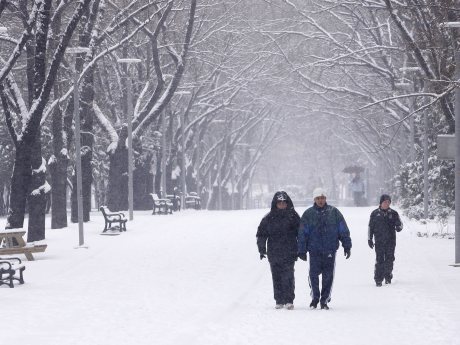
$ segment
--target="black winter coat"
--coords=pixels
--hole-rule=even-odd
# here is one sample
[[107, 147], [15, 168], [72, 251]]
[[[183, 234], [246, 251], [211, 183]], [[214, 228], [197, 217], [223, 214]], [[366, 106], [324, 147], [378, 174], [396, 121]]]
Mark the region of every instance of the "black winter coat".
[[394, 210], [390, 208], [384, 210], [379, 207], [371, 213], [369, 224], [368, 235], [368, 240], [372, 240], [375, 238], [374, 242], [378, 245], [396, 245], [396, 231], [402, 231], [403, 226], [398, 213]]
[[271, 263], [280, 262], [294, 262], [297, 258], [297, 235], [300, 217], [295, 210], [289, 196], [287, 200], [288, 207], [283, 210], [276, 208], [276, 202], [275, 197], [272, 203], [272, 207], [270, 212], [264, 216], [258, 228], [256, 236], [259, 253], [268, 255], [268, 259]]

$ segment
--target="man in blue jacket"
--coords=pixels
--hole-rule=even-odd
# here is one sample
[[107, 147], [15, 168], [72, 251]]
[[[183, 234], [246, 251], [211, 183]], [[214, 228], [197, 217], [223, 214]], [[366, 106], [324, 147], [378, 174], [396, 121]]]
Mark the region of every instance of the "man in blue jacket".
[[[338, 209], [326, 203], [326, 192], [321, 188], [316, 188], [313, 193], [314, 205], [306, 210], [301, 217], [298, 235], [298, 254], [299, 258], [305, 261], [307, 260], [307, 251], [309, 252], [310, 262], [309, 282], [311, 289], [311, 294], [312, 300], [309, 308], [315, 309], [320, 302], [321, 309], [329, 310], [328, 304], [331, 299], [331, 293], [334, 276], [335, 260], [336, 252], [339, 247], [339, 240], [342, 244], [346, 259], [350, 258], [352, 244], [349, 230], [343, 216]], [[320, 292], [319, 283], [319, 275], [322, 275], [322, 287]]]

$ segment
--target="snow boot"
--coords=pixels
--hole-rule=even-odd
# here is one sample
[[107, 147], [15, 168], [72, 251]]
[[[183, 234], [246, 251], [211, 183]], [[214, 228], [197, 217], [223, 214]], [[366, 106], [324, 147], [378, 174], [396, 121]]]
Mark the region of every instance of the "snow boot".
[[285, 308], [289, 310], [293, 310], [294, 309], [294, 305], [291, 303], [287, 303], [285, 306]]
[[329, 310], [329, 308], [327, 304], [328, 303], [321, 303], [321, 309], [324, 310]]
[[313, 299], [310, 304], [310, 308], [312, 309], [316, 309], [319, 302], [319, 300], [315, 299]]
[[278, 304], [278, 302], [275, 306], [275, 309], [282, 309], [283, 308], [283, 304]]
[[382, 282], [376, 282], [376, 286], [378, 287], [382, 287]]

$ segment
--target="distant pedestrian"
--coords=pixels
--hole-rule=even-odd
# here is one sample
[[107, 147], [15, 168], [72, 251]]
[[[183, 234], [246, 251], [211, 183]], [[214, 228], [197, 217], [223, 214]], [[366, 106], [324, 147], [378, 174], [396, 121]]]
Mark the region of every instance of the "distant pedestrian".
[[257, 231], [257, 244], [261, 260], [268, 256], [272, 275], [274, 294], [274, 298], [276, 302], [275, 308], [280, 309], [284, 307], [290, 310], [294, 308], [293, 302], [295, 297], [294, 289], [295, 291], [294, 267], [297, 256], [297, 231], [299, 224], [299, 217], [290, 198], [286, 192], [282, 191], [277, 191], [274, 196], [271, 205], [271, 209], [269, 213], [263, 217]]
[[396, 236], [396, 232], [400, 232], [403, 228], [403, 225], [397, 212], [390, 208], [391, 198], [388, 194], [383, 194], [380, 198], [379, 207], [371, 213], [370, 218], [368, 232], [368, 245], [372, 250], [374, 247], [374, 240], [375, 242], [375, 247], [376, 259], [374, 275], [374, 279], [377, 287], [381, 287], [384, 279], [386, 284], [391, 284], [393, 276], [392, 272], [395, 259]]
[[[321, 188], [316, 188], [313, 193], [314, 205], [306, 210], [301, 217], [298, 235], [298, 255], [302, 260], [306, 261], [307, 257], [306, 253], [309, 252], [310, 261], [309, 280], [312, 300], [309, 307], [315, 309], [320, 302], [321, 309], [329, 310], [328, 304], [331, 300], [331, 296], [334, 274], [336, 252], [339, 247], [339, 240], [342, 244], [346, 259], [350, 258], [352, 244], [350, 233], [344, 218], [340, 211], [336, 208], [327, 204], [325, 191]], [[319, 275], [322, 275], [322, 289], [319, 288]]]
[[355, 206], [364, 206], [365, 202], [364, 201], [364, 197], [365, 189], [364, 184], [358, 172], [355, 176], [352, 180], [351, 183], [351, 189], [353, 194], [353, 198]]

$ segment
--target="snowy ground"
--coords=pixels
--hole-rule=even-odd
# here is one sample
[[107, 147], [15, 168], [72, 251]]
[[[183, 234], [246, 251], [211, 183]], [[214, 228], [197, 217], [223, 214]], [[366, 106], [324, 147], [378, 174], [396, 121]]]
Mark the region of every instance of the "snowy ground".
[[1, 333], [1, 344], [67, 345], [74, 344], [96, 345], [155, 344], [165, 345], [242, 344], [269, 345], [273, 344], [386, 345], [460, 344], [460, 269], [449, 266], [454, 260], [454, 240], [416, 237], [423, 226], [413, 222], [405, 222], [405, 229], [398, 236], [393, 285], [376, 288], [373, 281], [374, 252], [367, 247], [367, 223], [371, 208], [341, 208], [351, 230], [353, 246], [351, 259], [345, 260], [340, 249], [337, 261], [335, 281], [329, 311], [310, 310], [306, 307], [310, 301], [307, 279], [307, 262], [296, 262], [296, 289], [295, 310], [275, 310], [268, 261], [260, 261], [255, 241], [256, 227], [267, 210], [215, 212], [189, 210], [169, 216], [153, 216], [146, 212], [136, 212], [134, 221], [127, 224], [128, 231], [118, 236], [99, 236], [104, 220], [96, 212], [92, 216], [92, 221], [85, 225], [85, 239], [88, 249], [73, 249], [78, 243], [77, 226], [73, 224], [67, 229], [47, 230], [47, 252], [35, 254], [36, 261], [26, 263], [25, 284], [14, 288], [0, 287]]

